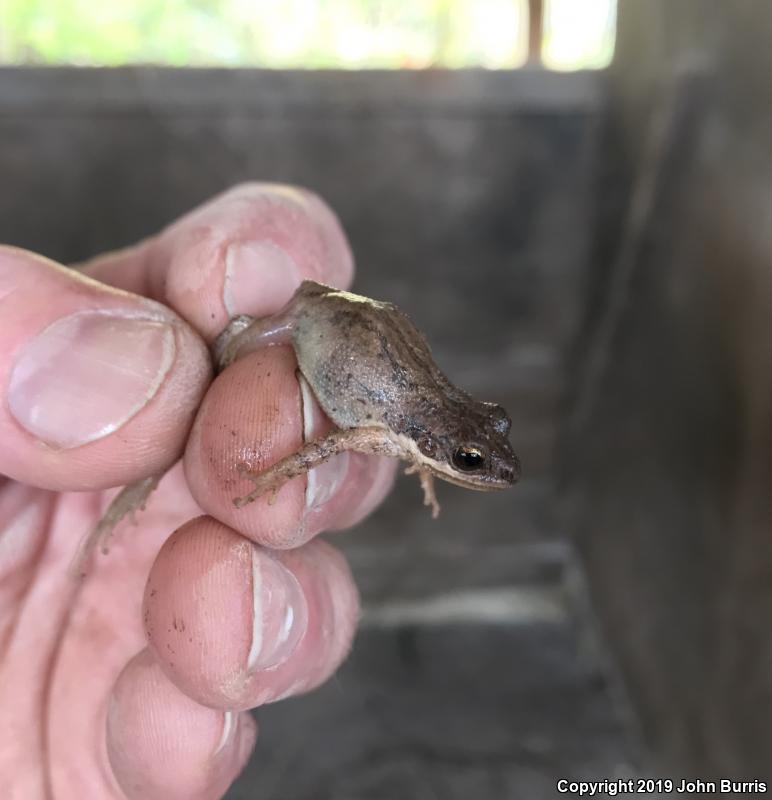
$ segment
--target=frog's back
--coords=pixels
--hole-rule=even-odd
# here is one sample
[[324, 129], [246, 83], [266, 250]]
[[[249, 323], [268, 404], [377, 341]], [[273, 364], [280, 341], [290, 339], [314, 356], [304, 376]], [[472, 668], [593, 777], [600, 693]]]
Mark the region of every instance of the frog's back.
[[407, 316], [392, 305], [306, 281], [298, 292], [293, 340], [300, 368], [324, 411], [340, 427], [346, 428], [375, 425], [399, 431], [409, 427], [411, 417], [419, 418], [432, 413], [437, 404], [465, 401], [469, 397], [451, 385], [435, 364], [425, 339]]

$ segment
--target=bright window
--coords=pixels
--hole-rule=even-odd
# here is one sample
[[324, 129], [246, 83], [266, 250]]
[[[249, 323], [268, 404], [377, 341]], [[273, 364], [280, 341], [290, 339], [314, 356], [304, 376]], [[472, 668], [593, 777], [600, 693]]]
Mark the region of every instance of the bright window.
[[570, 70], [605, 67], [610, 63], [614, 50], [616, 19], [616, 0], [545, 0], [542, 41], [542, 60], [549, 69]]
[[[528, 57], [529, 5], [542, 5], [530, 0], [103, 0], [1, 0], [0, 5], [0, 64], [64, 64], [97, 65], [152, 64], [178, 66], [257, 66], [273, 68], [373, 68], [480, 67], [494, 69], [522, 67]], [[544, 0], [543, 55], [546, 66], [563, 69], [605, 66], [613, 48], [613, 0]]]

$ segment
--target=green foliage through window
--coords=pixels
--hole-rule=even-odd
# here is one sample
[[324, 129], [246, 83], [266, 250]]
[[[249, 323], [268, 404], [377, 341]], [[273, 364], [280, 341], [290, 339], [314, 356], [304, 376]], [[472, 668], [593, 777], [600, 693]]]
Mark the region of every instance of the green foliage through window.
[[[510, 68], [522, 65], [527, 57], [528, 0], [102, 0], [0, 0], [0, 64], [71, 64], [94, 65], [157, 64], [177, 66], [259, 66], [277, 68], [423, 68], [428, 66]], [[607, 59], [603, 46], [584, 37], [577, 45], [583, 19], [612, 4], [612, 0], [562, 0], [563, 7], [573, 14], [573, 37], [561, 30], [558, 17], [548, 15], [550, 0], [545, 1], [545, 23], [554, 18], [551, 30], [545, 30], [545, 55], [549, 54], [550, 41], [579, 54], [579, 61], [599, 55]], [[558, 52], [557, 66], [572, 68], [572, 63], [561, 64]], [[576, 12], [582, 6], [589, 15]]]

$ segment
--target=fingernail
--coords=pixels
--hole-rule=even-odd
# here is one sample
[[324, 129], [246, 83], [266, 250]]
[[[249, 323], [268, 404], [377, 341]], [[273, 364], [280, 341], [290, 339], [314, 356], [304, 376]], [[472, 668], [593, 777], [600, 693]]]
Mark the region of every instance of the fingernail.
[[223, 715], [223, 725], [221, 735], [213, 754], [215, 756], [219, 754], [229, 743], [236, 728], [236, 712], [232, 711], [225, 711]]
[[[331, 458], [308, 472], [305, 496], [305, 507], [307, 511], [321, 507], [333, 497], [344, 481], [349, 467], [349, 455], [346, 451]], [[302, 374], [298, 374], [301, 398], [303, 421], [303, 433], [304, 441], [308, 442], [317, 437], [323, 421], [322, 413], [310, 387]]]
[[253, 607], [253, 621], [252, 640], [247, 661], [247, 669], [250, 673], [276, 666], [284, 662], [292, 653], [305, 633], [308, 621], [308, 610], [305, 596], [296, 577], [269, 552], [252, 546]]
[[349, 453], [342, 453], [331, 458], [326, 462], [308, 472], [305, 499], [305, 505], [307, 510], [319, 508], [329, 501], [336, 493], [344, 481], [349, 467]]
[[293, 683], [283, 692], [271, 699], [270, 702], [277, 702], [304, 693], [308, 689], [311, 682], [309, 678], [303, 678]]
[[83, 311], [61, 319], [50, 325], [24, 347], [12, 371], [9, 387], [9, 408], [19, 424], [42, 441], [57, 448], [73, 448], [104, 437], [119, 428], [140, 411], [156, 393], [173, 363], [176, 349], [172, 327], [165, 321], [145, 317], [125, 316], [95, 311]]
[[229, 315], [248, 314], [259, 317], [272, 313], [286, 304], [294, 293], [301, 281], [300, 270], [295, 260], [284, 250], [270, 241], [256, 242], [240, 242], [230, 245], [226, 253], [223, 301]]

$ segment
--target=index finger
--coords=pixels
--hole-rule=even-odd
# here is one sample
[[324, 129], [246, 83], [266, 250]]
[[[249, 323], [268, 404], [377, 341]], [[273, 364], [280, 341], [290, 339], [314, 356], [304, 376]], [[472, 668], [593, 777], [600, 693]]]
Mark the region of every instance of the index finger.
[[209, 342], [220, 333], [232, 317], [243, 313], [258, 317], [269, 315], [284, 306], [304, 278], [343, 288], [351, 283], [354, 267], [352, 254], [336, 215], [317, 195], [306, 189], [269, 183], [246, 183], [234, 187], [180, 218], [160, 233], [131, 248], [101, 256], [81, 266], [83, 272], [103, 282], [165, 303], [191, 324]]
[[210, 378], [209, 359], [197, 332], [210, 341], [236, 313], [263, 315], [282, 306], [305, 276], [338, 285], [351, 280], [353, 260], [338, 222], [326, 205], [309, 191], [269, 185], [245, 184], [221, 195], [135, 247], [94, 259], [77, 272], [18, 249], [0, 248], [0, 303], [4, 310], [0, 332], [0, 474], [50, 489], [91, 489], [127, 483], [161, 472], [179, 457], [195, 411]]

